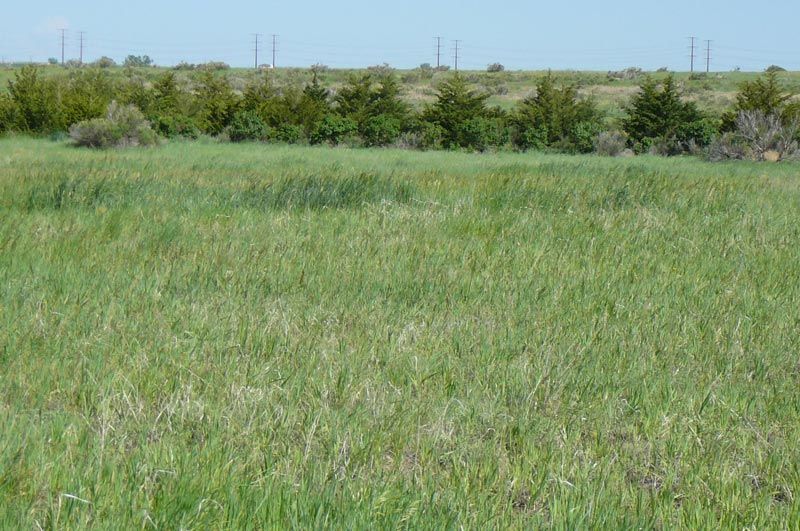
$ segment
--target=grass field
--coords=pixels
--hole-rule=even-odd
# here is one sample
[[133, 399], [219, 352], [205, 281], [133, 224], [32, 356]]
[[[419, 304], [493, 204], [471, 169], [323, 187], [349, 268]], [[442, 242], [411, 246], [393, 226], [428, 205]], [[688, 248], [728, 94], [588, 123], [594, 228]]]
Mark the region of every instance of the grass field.
[[524, 528], [745, 528], [795, 528], [800, 516], [800, 165], [712, 164], [692, 159], [611, 159], [529, 154], [480, 155], [176, 142], [153, 150], [90, 152], [43, 140], [11, 139], [0, 144], [0, 528]]

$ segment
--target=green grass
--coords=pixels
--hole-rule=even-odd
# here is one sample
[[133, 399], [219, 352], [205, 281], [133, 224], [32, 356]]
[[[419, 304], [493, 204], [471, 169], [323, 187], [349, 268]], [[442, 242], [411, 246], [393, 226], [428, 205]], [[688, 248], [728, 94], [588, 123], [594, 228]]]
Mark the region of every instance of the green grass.
[[89, 152], [42, 140], [4, 139], [0, 149], [0, 528], [534, 528], [545, 525], [560, 528], [788, 528], [800, 520], [800, 231], [800, 184], [797, 165], [707, 164], [694, 159], [620, 159], [512, 154], [482, 155], [215, 144], [173, 144], [152, 150]]

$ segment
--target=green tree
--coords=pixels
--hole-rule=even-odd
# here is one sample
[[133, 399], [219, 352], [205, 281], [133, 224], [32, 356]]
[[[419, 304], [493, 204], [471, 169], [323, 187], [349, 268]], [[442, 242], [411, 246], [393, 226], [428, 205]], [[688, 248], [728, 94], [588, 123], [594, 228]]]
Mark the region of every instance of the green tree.
[[490, 114], [486, 104], [489, 95], [471, 90], [463, 76], [457, 73], [438, 86], [438, 93], [436, 102], [426, 108], [423, 114], [423, 119], [428, 122], [437, 126], [442, 134], [441, 143], [446, 148], [464, 147], [469, 148], [473, 147], [470, 142], [471, 134], [465, 134], [467, 127], [471, 129], [474, 124], [469, 121], [478, 118], [488, 118]]
[[108, 73], [98, 69], [85, 69], [70, 72], [69, 77], [64, 81], [59, 82], [57, 90], [59, 105], [57, 120], [57, 129], [65, 131], [75, 123], [104, 116], [115, 95], [115, 87], [112, 79]]
[[779, 78], [779, 70], [768, 70], [766, 74], [754, 80], [743, 82], [739, 87], [739, 91], [736, 97], [736, 102], [733, 109], [722, 116], [722, 131], [729, 132], [735, 130], [737, 118], [741, 112], [754, 111], [759, 111], [765, 116], [775, 115], [780, 117], [782, 122], [786, 124], [800, 118], [800, 104], [792, 101], [794, 94], [781, 86]]
[[[338, 92], [335, 98], [336, 110], [341, 116], [347, 118], [356, 124], [359, 135], [372, 145], [384, 145], [391, 136], [399, 136], [401, 130], [409, 125], [410, 109], [401, 97], [401, 87], [395, 75], [389, 70], [350, 76], [345, 84]], [[396, 135], [392, 134], [395, 129], [399, 130]]]
[[591, 152], [594, 136], [601, 131], [601, 116], [592, 101], [580, 99], [576, 87], [572, 85], [557, 87], [553, 75], [549, 73], [538, 82], [535, 93], [521, 101], [512, 116], [511, 121], [514, 127], [513, 142], [520, 149], [552, 147], [568, 151]]
[[14, 109], [14, 120], [13, 129], [24, 132], [37, 133], [45, 133], [52, 132], [57, 126], [57, 120], [55, 114], [57, 103], [57, 97], [55, 89], [55, 83], [44, 79], [40, 74], [39, 69], [33, 66], [25, 66], [15, 74], [15, 78], [8, 83], [8, 90]]
[[239, 99], [233, 91], [227, 79], [223, 76], [217, 77], [211, 72], [203, 72], [199, 78], [199, 84], [195, 96], [195, 104], [198, 124], [203, 132], [213, 135], [218, 135], [229, 125], [231, 120], [238, 109]]
[[709, 122], [697, 108], [693, 102], [683, 101], [673, 76], [671, 75], [660, 83], [649, 77], [644, 80], [639, 91], [633, 98], [627, 110], [627, 116], [622, 119], [622, 126], [637, 150], [644, 151], [654, 146], [660, 146], [668, 154], [676, 154], [685, 150], [687, 145], [693, 141], [699, 145], [705, 145], [709, 143], [715, 132]]

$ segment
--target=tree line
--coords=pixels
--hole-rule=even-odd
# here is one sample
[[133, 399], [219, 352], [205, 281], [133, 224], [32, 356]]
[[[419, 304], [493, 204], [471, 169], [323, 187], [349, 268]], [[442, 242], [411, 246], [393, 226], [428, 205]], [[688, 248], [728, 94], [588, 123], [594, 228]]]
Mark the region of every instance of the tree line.
[[[622, 119], [612, 120], [601, 112], [593, 99], [580, 96], [576, 85], [561, 83], [551, 73], [540, 77], [533, 92], [508, 111], [488, 104], [488, 94], [473, 88], [463, 76], [455, 72], [438, 85], [435, 101], [416, 110], [403, 99], [401, 83], [391, 70], [354, 73], [336, 91], [321, 84], [315, 72], [303, 86], [276, 87], [266, 75], [251, 80], [244, 88], [236, 91], [227, 77], [210, 71], [199, 72], [186, 80], [167, 70], [150, 81], [135, 76], [115, 77], [102, 68], [77, 69], [61, 76], [46, 76], [36, 66], [26, 66], [16, 72], [5, 93], [0, 95], [0, 132], [46, 135], [70, 131], [78, 143], [98, 147], [117, 144], [124, 136], [127, 144], [154, 143], [156, 138], [195, 138], [206, 134], [235, 142], [253, 141], [363, 146], [393, 146], [420, 149], [458, 149], [480, 151], [495, 149], [534, 150], [615, 155], [625, 151], [671, 155], [702, 152], [714, 158], [788, 158], [797, 154], [799, 104], [781, 87], [776, 71], [742, 84], [734, 106], [721, 116], [708, 115], [682, 96], [680, 87], [671, 74], [660, 80], [647, 76], [625, 108]], [[133, 128], [144, 136], [141, 142], [125, 128]]]

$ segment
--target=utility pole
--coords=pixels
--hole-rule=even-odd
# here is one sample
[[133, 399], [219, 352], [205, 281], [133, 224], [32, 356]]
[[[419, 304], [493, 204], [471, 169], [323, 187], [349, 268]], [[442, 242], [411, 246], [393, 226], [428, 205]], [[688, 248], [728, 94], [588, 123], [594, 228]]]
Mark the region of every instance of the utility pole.
[[712, 41], [710, 40], [706, 40], [706, 74], [710, 73], [711, 55], [711, 47]]
[[83, 66], [84, 39], [85, 32], [81, 31], [79, 32], [80, 40], [80, 47], [79, 64]]
[[272, 69], [276, 68], [276, 59], [277, 43], [277, 39], [278, 35], [274, 34], [272, 34]]
[[64, 66], [65, 64], [65, 41], [66, 29], [60, 29], [61, 35], [61, 65]]
[[251, 34], [254, 38], [254, 45], [255, 43], [254, 52], [255, 55], [254, 60], [254, 69], [258, 71], [258, 58], [259, 44], [259, 40], [262, 35], [258, 33]]
[[696, 56], [695, 52], [695, 48], [696, 36], [695, 38], [694, 36], [689, 38], [691, 42], [690, 50], [690, 62], [691, 60], [690, 67], [690, 73], [693, 74], [694, 72], [694, 63]]
[[435, 37], [437, 44], [436, 61], [436, 65], [437, 71], [440, 67], [441, 49], [441, 37]]
[[454, 51], [455, 67], [455, 71], [458, 72], [459, 58], [459, 46], [461, 42], [461, 40], [454, 40]]

